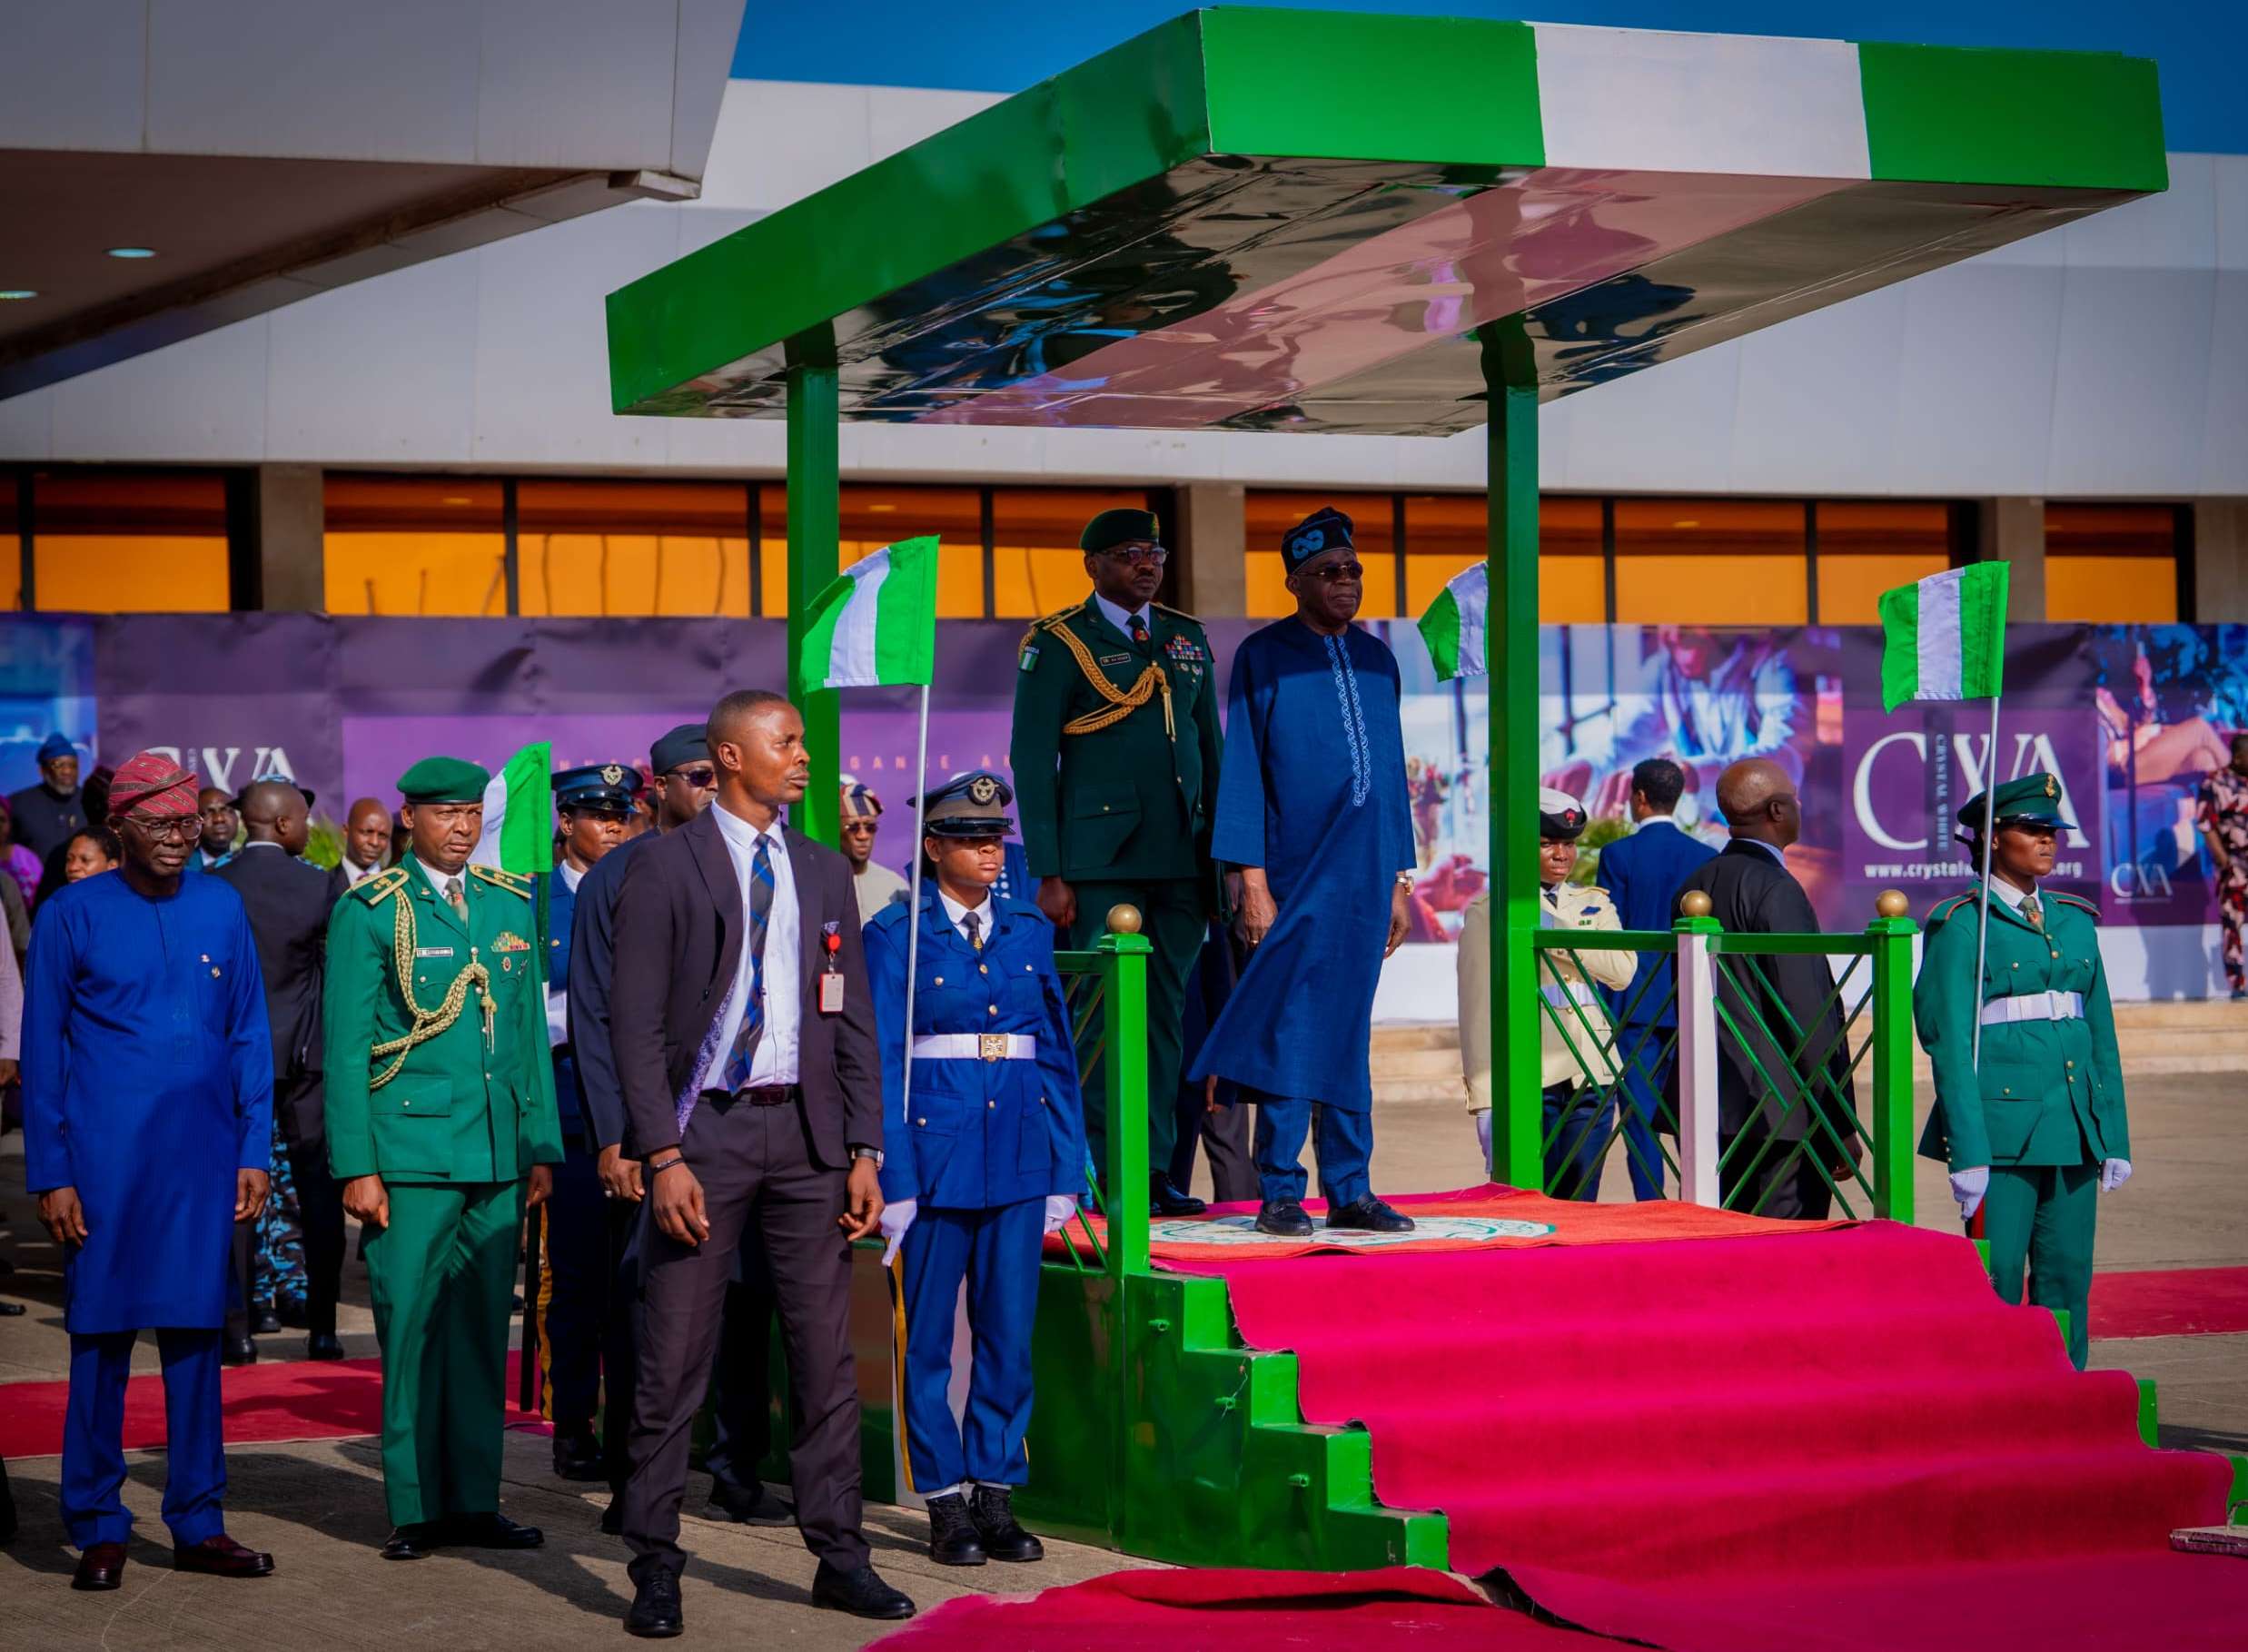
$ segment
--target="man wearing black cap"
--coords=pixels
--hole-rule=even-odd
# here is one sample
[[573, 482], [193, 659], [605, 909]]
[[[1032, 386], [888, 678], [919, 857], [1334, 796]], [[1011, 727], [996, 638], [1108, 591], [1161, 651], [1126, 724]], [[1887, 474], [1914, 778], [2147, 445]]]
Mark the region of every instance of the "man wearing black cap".
[[[1150, 1162], [1156, 1214], [1193, 1214], [1203, 1207], [1170, 1183], [1185, 988], [1215, 905], [1208, 836], [1221, 748], [1210, 648], [1198, 621], [1153, 601], [1168, 557], [1153, 511], [1121, 508], [1096, 515], [1080, 539], [1094, 590], [1088, 600], [1036, 622], [1024, 636], [1018, 663], [1011, 757], [1030, 873], [1039, 880], [1037, 904], [1074, 948], [1088, 948], [1103, 931], [1109, 908], [1123, 902], [1138, 908], [1154, 949], [1148, 973]], [[1095, 1171], [1107, 1174], [1106, 1104], [1096, 1068], [1084, 1099], [1086, 1131]]]
[[[625, 1446], [634, 1401], [635, 1363], [630, 1309], [636, 1285], [624, 1265], [644, 1194], [639, 1159], [627, 1148], [624, 1102], [612, 1047], [609, 1014], [617, 903], [627, 866], [645, 846], [698, 816], [716, 796], [716, 772], [703, 723], [676, 726], [654, 743], [650, 754], [657, 833], [627, 837], [595, 863], [574, 892], [567, 951], [568, 1032], [588, 1145], [605, 1196], [609, 1241], [601, 1275], [608, 1292], [600, 1307], [600, 1355], [603, 1381], [602, 1469], [613, 1496], [601, 1528], [612, 1537], [621, 1530], [620, 1494], [628, 1469]], [[745, 1244], [739, 1277], [727, 1293], [712, 1396], [714, 1439], [705, 1465], [713, 1479], [706, 1518], [783, 1526], [792, 1518], [789, 1507], [762, 1484], [757, 1469], [769, 1445], [768, 1341], [772, 1305], [769, 1275], [761, 1249]]]
[[1311, 1236], [1301, 1150], [1312, 1132], [1330, 1229], [1401, 1232], [1414, 1225], [1372, 1192], [1371, 1017], [1382, 962], [1405, 937], [1415, 846], [1409, 815], [1396, 660], [1384, 644], [1353, 625], [1364, 580], [1347, 515], [1326, 508], [1288, 531], [1281, 546], [1298, 613], [1252, 634], [1233, 657], [1226, 744], [1213, 852], [1242, 873], [1241, 937], [1252, 950], [1234, 993], [1213, 1026], [1192, 1076], [1233, 1080], [1259, 1109], [1253, 1144], [1263, 1199], [1257, 1228], [1282, 1238]]

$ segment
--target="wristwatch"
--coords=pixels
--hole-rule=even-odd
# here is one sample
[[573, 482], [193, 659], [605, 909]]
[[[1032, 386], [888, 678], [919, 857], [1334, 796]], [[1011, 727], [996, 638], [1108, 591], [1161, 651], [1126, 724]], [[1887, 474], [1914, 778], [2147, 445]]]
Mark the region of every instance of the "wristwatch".
[[869, 1147], [855, 1145], [850, 1149], [850, 1156], [855, 1160], [870, 1160], [879, 1171], [884, 1166], [885, 1155], [880, 1150]]

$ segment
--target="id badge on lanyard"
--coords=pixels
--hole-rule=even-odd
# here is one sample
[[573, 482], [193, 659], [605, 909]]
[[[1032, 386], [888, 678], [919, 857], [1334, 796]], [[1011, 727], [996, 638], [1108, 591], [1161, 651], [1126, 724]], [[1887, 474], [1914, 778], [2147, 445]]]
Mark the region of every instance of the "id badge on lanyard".
[[845, 979], [839, 970], [840, 935], [838, 922], [829, 921], [822, 925], [822, 946], [823, 968], [819, 976], [817, 1005], [819, 1013], [826, 1015], [838, 1014], [843, 1011]]

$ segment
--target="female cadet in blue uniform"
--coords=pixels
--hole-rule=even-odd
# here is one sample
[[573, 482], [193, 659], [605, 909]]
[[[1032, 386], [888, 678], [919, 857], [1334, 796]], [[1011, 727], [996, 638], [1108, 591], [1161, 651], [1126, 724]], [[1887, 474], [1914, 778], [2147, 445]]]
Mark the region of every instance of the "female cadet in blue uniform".
[[[899, 1301], [904, 1421], [910, 1484], [928, 1500], [931, 1558], [951, 1566], [1041, 1559], [1043, 1546], [1015, 1520], [1010, 1491], [1027, 1478], [1024, 1442], [1032, 1403], [1031, 1343], [1044, 1236], [1070, 1218], [1086, 1156], [1076, 1071], [1049, 922], [1035, 905], [995, 895], [1012, 791], [995, 776], [978, 770], [922, 798], [925, 839], [909, 1105], [906, 1094], [904, 1021], [909, 934], [906, 905], [890, 905], [864, 927], [865, 947], [882, 1053], [887, 1154], [882, 1172], [886, 1262], [904, 1251], [894, 1286]], [[964, 1430], [948, 1406], [955, 1311], [965, 1281], [975, 1350]]]

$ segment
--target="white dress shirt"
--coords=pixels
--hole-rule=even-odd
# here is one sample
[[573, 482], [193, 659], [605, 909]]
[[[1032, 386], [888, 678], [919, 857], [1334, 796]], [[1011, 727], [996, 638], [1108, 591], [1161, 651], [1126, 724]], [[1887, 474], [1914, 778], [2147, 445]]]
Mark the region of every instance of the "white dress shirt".
[[753, 974], [753, 955], [748, 943], [754, 856], [759, 836], [770, 842], [769, 865], [775, 882], [764, 949], [765, 1024], [747, 1083], [757, 1087], [794, 1084], [799, 1082], [801, 917], [784, 834], [778, 821], [762, 831], [715, 803], [709, 812], [717, 822], [733, 866], [742, 902], [741, 925], [744, 940], [735, 982], [722, 1013], [711, 1059], [698, 1077], [697, 1091], [724, 1087], [725, 1071], [746, 1014]]
[[1784, 868], [1788, 866], [1783, 850], [1765, 840], [1736, 836], [1733, 841], [1737, 841], [1748, 843], [1763, 851], [1778, 862]]
[[[546, 995], [546, 1012], [550, 1047], [557, 1047], [568, 1042], [568, 998], [566, 988], [550, 984]], [[554, 875], [564, 889], [574, 892], [586, 875], [564, 858], [557, 860]]]
[[382, 869], [380, 865], [363, 867], [355, 863], [347, 854], [340, 856], [340, 863], [349, 886], [354, 886], [375, 875]]
[[[987, 889], [980, 904], [973, 907], [962, 905], [940, 888], [939, 893], [941, 902], [949, 922], [972, 945], [979, 939], [987, 945], [993, 933], [993, 905]], [[971, 913], [976, 915], [978, 925], [977, 935], [971, 936], [965, 922], [966, 916]]]
[[415, 862], [439, 897], [450, 903], [447, 888], [449, 883], [458, 882], [460, 886], [463, 899], [466, 900], [466, 867], [459, 874], [446, 875], [417, 858]]
[[1127, 610], [1096, 592], [1093, 595], [1099, 610], [1119, 632], [1128, 638], [1132, 635], [1132, 620], [1136, 617], [1147, 627], [1152, 638], [1152, 624], [1151, 605], [1144, 605], [1136, 610]]
[[[1992, 890], [2011, 910], [2018, 914], [2024, 902], [2035, 895], [2035, 887], [2027, 891], [2021, 889], [2006, 879], [1994, 873], [1990, 880]], [[2041, 916], [2043, 908], [2040, 901]]]

